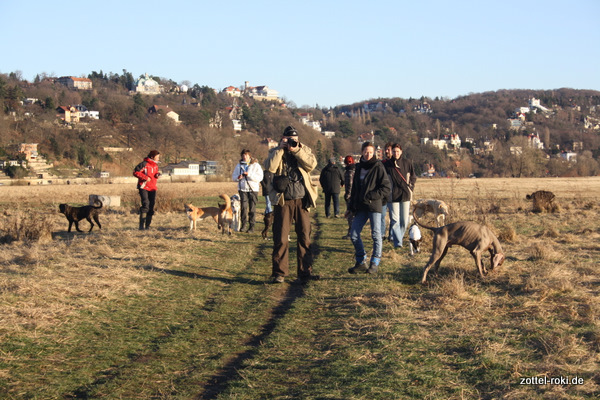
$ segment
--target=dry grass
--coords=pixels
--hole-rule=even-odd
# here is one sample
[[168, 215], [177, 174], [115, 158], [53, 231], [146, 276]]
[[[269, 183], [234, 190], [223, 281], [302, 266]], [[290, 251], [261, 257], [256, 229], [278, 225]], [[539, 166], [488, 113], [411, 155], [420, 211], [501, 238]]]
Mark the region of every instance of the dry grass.
[[[321, 388], [312, 398], [488, 398], [592, 398], [599, 388], [598, 355], [600, 348], [599, 306], [600, 218], [600, 178], [573, 179], [506, 179], [418, 180], [415, 198], [439, 198], [451, 206], [450, 222], [466, 219], [487, 224], [498, 235], [508, 259], [501, 268], [482, 280], [468, 251], [453, 246], [426, 288], [417, 284], [431, 248], [431, 233], [424, 232], [422, 253], [412, 257], [404, 252], [385, 248], [380, 278], [347, 277], [344, 272], [352, 260], [350, 244], [339, 239], [345, 231], [345, 221], [324, 221], [317, 244], [322, 249], [315, 268], [326, 278], [294, 303], [247, 363], [238, 366], [242, 394], [231, 398], [273, 398], [287, 393], [278, 381], [297, 383], [288, 387]], [[194, 388], [207, 377], [194, 377], [193, 369], [202, 370], [230, 347], [222, 342], [251, 317], [235, 314], [243, 305], [226, 310], [234, 316], [222, 332], [213, 332], [224, 314], [218, 304], [245, 298], [227, 290], [233, 275], [228, 267], [235, 256], [254, 264], [252, 249], [262, 245], [250, 239], [221, 237], [212, 221], [201, 222], [201, 229], [191, 235], [181, 206], [188, 201], [201, 206], [216, 205], [220, 193], [235, 194], [235, 183], [183, 183], [159, 186], [159, 210], [154, 223], [159, 229], [142, 234], [136, 228], [138, 197], [134, 187], [115, 185], [52, 187], [2, 187], [5, 196], [0, 203], [0, 231], [11, 238], [0, 245], [0, 341], [8, 342], [16, 337], [35, 343], [43, 338], [66, 344], [77, 342], [73, 337], [56, 337], [55, 333], [84, 315], [93, 315], [108, 304], [127, 304], [124, 298], [151, 297], [168, 289], [156, 284], [156, 271], [184, 271], [184, 265], [217, 289], [199, 314], [205, 316], [207, 327], [192, 344], [182, 342], [171, 358], [156, 355], [159, 374], [130, 383], [137, 388], [155, 386], [167, 392], [187, 383]], [[57, 210], [58, 203], [86, 204], [89, 194], [122, 195], [123, 208], [101, 213], [102, 229], [89, 234], [66, 234], [67, 221]], [[584, 386], [539, 388], [518, 386], [520, 376], [544, 376], [578, 375], [587, 377]], [[561, 212], [535, 214], [524, 194], [547, 189], [554, 191]], [[13, 375], [12, 366], [15, 362], [26, 365], [16, 352], [0, 353], [0, 380], [16, 386], [27, 377]], [[243, 274], [244, 290], [256, 291], [256, 305], [277, 301], [283, 291], [245, 282], [253, 280]], [[172, 302], [184, 308], [193, 296], [182, 301], [175, 295]], [[397, 394], [394, 389], [408, 386], [415, 392]], [[97, 324], [111, 327], [110, 318]], [[383, 392], [368, 395], [378, 385]], [[343, 390], [350, 386], [358, 395]]]

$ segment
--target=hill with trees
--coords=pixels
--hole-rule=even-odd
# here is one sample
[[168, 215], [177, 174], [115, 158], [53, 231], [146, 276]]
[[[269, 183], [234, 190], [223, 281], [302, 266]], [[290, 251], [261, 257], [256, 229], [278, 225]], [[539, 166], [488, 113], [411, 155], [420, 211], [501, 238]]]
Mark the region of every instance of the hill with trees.
[[[37, 143], [40, 154], [54, 165], [53, 173], [59, 175], [74, 172], [92, 175], [106, 170], [115, 175], [130, 175], [132, 167], [152, 148], [160, 149], [165, 164], [186, 160], [217, 160], [225, 177], [236, 163], [242, 148], [248, 148], [260, 160], [267, 156], [269, 139], [277, 141], [286, 125], [292, 124], [299, 130], [302, 140], [314, 150], [322, 167], [329, 157], [359, 153], [359, 137], [371, 137], [379, 147], [390, 141], [401, 143], [407, 157], [412, 159], [418, 172], [427, 172], [432, 165], [437, 174], [444, 176], [587, 176], [600, 174], [600, 91], [562, 89], [550, 90], [502, 90], [449, 98], [379, 98], [333, 108], [299, 108], [281, 101], [258, 100], [245, 94], [234, 98], [224, 91], [188, 82], [177, 83], [167, 78], [151, 77], [163, 89], [157, 94], [136, 93], [137, 80], [124, 69], [121, 74], [92, 71], [86, 78], [92, 83], [92, 90], [73, 89], [58, 82], [57, 78], [39, 74], [32, 83], [22, 80], [18, 72], [0, 75], [0, 160], [19, 159], [19, 143]], [[69, 121], [60, 112], [73, 106], [99, 112], [99, 119], [85, 116], [76, 121]], [[336, 133], [332, 138], [300, 122], [302, 118], [320, 123], [323, 131]], [[235, 131], [233, 121], [238, 121], [243, 129]]]

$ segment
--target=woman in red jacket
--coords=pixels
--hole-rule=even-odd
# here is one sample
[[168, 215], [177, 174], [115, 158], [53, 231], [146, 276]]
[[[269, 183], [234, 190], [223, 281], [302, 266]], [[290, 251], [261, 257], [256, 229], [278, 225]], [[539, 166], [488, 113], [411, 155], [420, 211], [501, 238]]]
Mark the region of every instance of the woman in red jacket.
[[133, 175], [138, 178], [138, 182], [137, 187], [140, 195], [141, 201], [139, 228], [141, 230], [149, 228], [154, 214], [154, 210], [157, 186], [157, 180], [160, 175], [158, 164], [160, 157], [160, 153], [156, 150], [152, 150], [144, 160], [135, 167]]

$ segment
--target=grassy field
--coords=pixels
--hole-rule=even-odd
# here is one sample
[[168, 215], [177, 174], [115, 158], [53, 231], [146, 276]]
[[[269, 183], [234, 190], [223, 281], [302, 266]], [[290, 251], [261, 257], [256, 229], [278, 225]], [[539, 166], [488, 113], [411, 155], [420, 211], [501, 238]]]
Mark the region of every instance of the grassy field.
[[[444, 199], [451, 207], [450, 221], [471, 220], [487, 224], [500, 237], [507, 259], [501, 269], [481, 280], [467, 250], [452, 247], [438, 273], [428, 276], [429, 286], [418, 284], [431, 247], [431, 234], [424, 231], [424, 252], [411, 258], [407, 248], [395, 250], [386, 242], [379, 276], [351, 275], [345, 271], [353, 264], [353, 245], [344, 239], [346, 220], [324, 218], [323, 201], [313, 213], [314, 269], [323, 279], [306, 287], [294, 283], [295, 271], [283, 285], [268, 285], [272, 241], [263, 241], [258, 233], [221, 236], [212, 220], [199, 223], [199, 230], [190, 234], [182, 203], [216, 206], [219, 193], [235, 193], [234, 183], [165, 184], [159, 187], [159, 211], [149, 232], [137, 231], [137, 192], [129, 185], [0, 187], [0, 399], [509, 399], [591, 399], [600, 396], [600, 203], [600, 178], [550, 179], [419, 179], [414, 197]], [[85, 204], [89, 194], [122, 195], [123, 207], [101, 214], [102, 229], [88, 233], [66, 233], [67, 221], [58, 211], [58, 203]], [[557, 194], [558, 213], [533, 213], [524, 195], [541, 189]]]

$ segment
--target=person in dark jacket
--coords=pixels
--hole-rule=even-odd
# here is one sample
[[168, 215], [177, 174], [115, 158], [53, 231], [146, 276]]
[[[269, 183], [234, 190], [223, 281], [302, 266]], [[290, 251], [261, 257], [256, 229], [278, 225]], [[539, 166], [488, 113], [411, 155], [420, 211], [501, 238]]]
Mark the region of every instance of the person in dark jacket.
[[346, 213], [345, 213], [348, 223], [348, 227], [347, 234], [342, 237], [342, 239], [346, 239], [350, 238], [350, 235], [353, 218], [353, 214], [349, 210], [349, 205], [352, 186], [354, 176], [355, 172], [355, 164], [354, 159], [352, 155], [347, 155], [344, 160], [344, 164], [346, 165], [344, 175], [344, 187], [345, 191], [344, 198], [346, 205]]
[[390, 222], [391, 238], [395, 249], [403, 246], [403, 238], [407, 228], [409, 217], [409, 210], [416, 179], [412, 162], [402, 156], [403, 152], [401, 145], [395, 142], [392, 147], [392, 157], [384, 162], [384, 164], [392, 185], [391, 202], [387, 204], [390, 211]]
[[[375, 148], [373, 143], [365, 142], [362, 146], [362, 156], [360, 162], [356, 167], [350, 199], [350, 212], [354, 213], [354, 218], [351, 229], [351, 239], [355, 249], [355, 265], [347, 270], [352, 274], [363, 272], [374, 274], [378, 272], [382, 251], [381, 216], [383, 202], [387, 201], [391, 188], [390, 182], [383, 164], [375, 156]], [[370, 221], [373, 250], [369, 265], [367, 268], [367, 257], [361, 237], [361, 232], [368, 219]]]
[[[391, 223], [388, 230], [386, 230], [386, 214], [391, 213], [387, 206], [391, 201], [390, 197], [385, 201], [384, 201], [382, 205], [381, 224], [381, 231], [383, 240], [391, 240]], [[384, 160], [381, 161], [384, 163], [392, 157], [392, 147], [393, 143], [387, 142], [384, 146]]]
[[139, 230], [149, 229], [153, 218], [157, 187], [157, 180], [160, 175], [158, 165], [160, 157], [160, 153], [156, 150], [152, 150], [144, 160], [134, 168], [133, 175], [138, 178], [137, 188], [140, 196], [141, 202], [139, 222]]
[[339, 219], [340, 215], [339, 202], [339, 196], [341, 188], [344, 184], [344, 178], [339, 168], [337, 167], [335, 158], [331, 158], [326, 166], [321, 172], [319, 181], [324, 192], [325, 200], [325, 212], [326, 218], [330, 218], [330, 208], [331, 200], [333, 200], [333, 206], [334, 216]]

